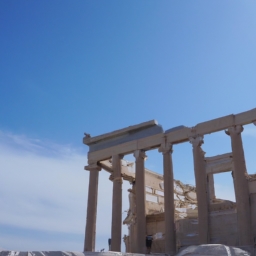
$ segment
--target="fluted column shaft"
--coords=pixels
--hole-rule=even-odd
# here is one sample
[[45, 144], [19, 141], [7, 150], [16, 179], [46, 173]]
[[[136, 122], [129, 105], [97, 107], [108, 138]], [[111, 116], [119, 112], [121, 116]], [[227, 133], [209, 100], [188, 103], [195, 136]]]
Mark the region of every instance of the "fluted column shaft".
[[114, 251], [121, 252], [121, 247], [122, 225], [122, 186], [121, 165], [121, 161], [123, 157], [124, 156], [118, 155], [116, 155], [112, 157], [113, 177], [113, 186], [112, 207], [112, 218], [111, 239], [111, 251]]
[[164, 204], [165, 226], [165, 253], [173, 256], [176, 251], [176, 244], [175, 221], [175, 215], [174, 210], [175, 212], [174, 203], [174, 182], [173, 175], [172, 152], [172, 145], [167, 143], [166, 141], [163, 141], [160, 148], [159, 147], [159, 152], [162, 152], [163, 156], [164, 184]]
[[205, 164], [204, 159], [204, 153], [202, 149], [201, 150], [201, 146], [203, 143], [203, 136], [198, 136], [196, 137], [190, 138], [190, 141], [193, 146], [194, 169], [195, 175], [196, 186], [196, 190], [198, 206], [198, 224], [199, 240], [199, 244], [206, 244], [209, 242], [209, 238], [208, 207], [208, 201], [207, 184], [207, 180]]
[[243, 127], [240, 125], [231, 127], [226, 131], [226, 134], [230, 135], [231, 139], [232, 152], [233, 156], [233, 168], [234, 166], [233, 173], [235, 190], [237, 213], [238, 233], [239, 239], [239, 245], [249, 245], [253, 244], [252, 234], [251, 227], [249, 193], [248, 182], [246, 179], [246, 173], [247, 173], [244, 154], [241, 132], [243, 131]]
[[86, 222], [85, 235], [84, 247], [84, 251], [95, 251], [95, 247], [96, 227], [97, 203], [98, 187], [98, 181], [99, 171], [102, 169], [99, 167], [95, 164], [96, 165], [90, 165], [85, 167], [85, 169], [90, 171], [89, 185], [88, 190], [87, 214]]
[[134, 152], [134, 156], [136, 160], [135, 163], [136, 172], [135, 177], [135, 182], [136, 204], [136, 222], [137, 226], [136, 230], [137, 236], [137, 243], [136, 247], [137, 249], [136, 253], [146, 253], [146, 246], [145, 242], [146, 238], [146, 222], [145, 201], [145, 173], [144, 160], [146, 156], [145, 152], [141, 150], [137, 150]]

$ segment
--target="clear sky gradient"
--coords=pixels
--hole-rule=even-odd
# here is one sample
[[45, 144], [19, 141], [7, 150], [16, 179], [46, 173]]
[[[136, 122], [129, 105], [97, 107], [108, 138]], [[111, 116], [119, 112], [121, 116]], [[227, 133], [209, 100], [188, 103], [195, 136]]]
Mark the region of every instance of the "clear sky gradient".
[[[256, 2], [251, 0], [245, 1], [88, 1], [9, 1], [1, 0], [0, 5], [0, 204], [0, 247], [17, 250], [73, 250], [82, 251], [87, 197], [88, 174], [83, 169], [88, 148], [82, 144], [83, 133], [87, 132], [94, 136], [153, 119], [158, 120], [165, 130], [180, 125], [193, 126], [201, 122], [234, 113], [242, 112], [256, 107], [256, 46]], [[110, 234], [110, 206], [112, 185], [106, 173], [102, 172], [99, 198], [98, 231], [97, 249], [107, 248], [107, 240]], [[194, 183], [191, 145], [187, 143], [174, 147], [174, 176], [186, 183]], [[230, 139], [222, 132], [206, 136], [203, 148], [207, 156], [230, 152]], [[245, 127], [243, 136], [248, 172], [255, 174], [256, 126], [250, 125]], [[216, 175], [216, 189], [220, 197], [234, 200], [231, 174]], [[154, 151], [148, 153], [147, 168], [162, 173], [161, 155]], [[128, 207], [125, 201], [124, 210]], [[132, 155], [126, 158], [132, 160]]]

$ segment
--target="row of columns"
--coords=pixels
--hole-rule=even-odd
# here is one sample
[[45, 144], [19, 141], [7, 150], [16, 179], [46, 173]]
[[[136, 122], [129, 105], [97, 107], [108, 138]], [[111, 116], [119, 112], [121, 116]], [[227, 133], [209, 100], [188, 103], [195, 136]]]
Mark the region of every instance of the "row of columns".
[[[136, 178], [135, 186], [136, 196], [136, 237], [135, 252], [140, 253], [146, 253], [145, 241], [146, 237], [146, 222], [145, 199], [145, 169], [144, 162], [147, 157], [144, 150], [136, 150], [134, 153], [135, 160]], [[172, 145], [162, 145], [158, 151], [163, 152], [164, 173], [164, 180], [165, 210], [165, 218], [167, 222], [166, 235], [166, 245], [168, 252], [174, 252], [176, 247], [175, 243], [174, 212], [173, 181], [173, 171], [171, 155], [172, 149]], [[111, 251], [121, 251], [122, 210], [122, 188], [121, 165], [122, 155], [117, 155], [112, 157], [113, 175], [113, 187], [112, 210], [111, 244]], [[87, 215], [85, 236], [84, 251], [95, 251], [95, 235], [97, 203], [98, 179], [98, 175], [100, 168], [96, 165], [90, 165], [85, 168], [90, 171], [89, 187], [88, 192], [88, 198]]]
[[[236, 126], [228, 129], [226, 133], [230, 135], [233, 155], [234, 171], [233, 169], [234, 177], [235, 190], [237, 209], [237, 216], [239, 240], [239, 245], [252, 245], [252, 238], [250, 224], [250, 207], [248, 186], [246, 178], [246, 167], [241, 136], [242, 126]], [[190, 137], [190, 142], [193, 147], [194, 166], [198, 207], [198, 222], [199, 244], [206, 244], [210, 242], [209, 229], [209, 205], [207, 185], [207, 178], [204, 157], [205, 152], [200, 148], [204, 141], [202, 136]], [[165, 214], [165, 252], [172, 255], [176, 249], [174, 194], [173, 181], [172, 145], [163, 140], [159, 150], [163, 155]], [[146, 157], [145, 151], [141, 150], [134, 151], [136, 174], [135, 190], [136, 196], [136, 245], [133, 247], [136, 248], [136, 253], [146, 253], [145, 243], [146, 233], [145, 191], [145, 171], [144, 161]], [[122, 210], [122, 186], [121, 165], [122, 155], [116, 155], [112, 157], [113, 175], [113, 189], [112, 212], [111, 247], [111, 251], [121, 251]], [[84, 251], [95, 251], [95, 235], [97, 203], [98, 179], [98, 173], [100, 169], [97, 165], [89, 165], [86, 169], [90, 171], [87, 214]]]

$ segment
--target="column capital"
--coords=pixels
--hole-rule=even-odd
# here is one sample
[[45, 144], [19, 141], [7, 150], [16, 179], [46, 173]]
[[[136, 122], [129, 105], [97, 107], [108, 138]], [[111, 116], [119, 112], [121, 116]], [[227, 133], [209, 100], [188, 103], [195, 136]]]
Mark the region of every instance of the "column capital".
[[98, 163], [92, 163], [84, 167], [84, 170], [91, 171], [101, 171], [101, 167], [96, 164]]
[[226, 134], [231, 136], [234, 135], [238, 135], [242, 133], [244, 129], [242, 125], [238, 125], [230, 127], [229, 126], [228, 130], [225, 130], [225, 132]]
[[133, 154], [136, 160], [140, 159], [138, 158], [146, 159], [147, 157], [147, 156], [144, 150], [138, 150], [134, 151], [134, 154]]
[[158, 151], [162, 153], [162, 154], [173, 153], [173, 145], [169, 142], [166, 141], [166, 138], [164, 138], [163, 137], [162, 142], [158, 150]]
[[189, 137], [189, 140], [193, 147], [200, 147], [204, 142], [204, 137], [203, 135], [199, 135], [195, 137]]

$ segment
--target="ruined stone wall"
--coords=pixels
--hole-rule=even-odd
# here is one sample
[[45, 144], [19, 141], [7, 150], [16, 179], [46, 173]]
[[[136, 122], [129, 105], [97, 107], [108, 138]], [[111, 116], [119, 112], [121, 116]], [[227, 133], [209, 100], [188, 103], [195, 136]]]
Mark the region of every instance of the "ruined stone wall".
[[[215, 244], [223, 244], [233, 246], [238, 246], [237, 215], [235, 209], [223, 211], [218, 211], [210, 213], [209, 217], [210, 227], [210, 243]], [[198, 237], [198, 218], [185, 218], [176, 220], [176, 239], [177, 247], [179, 248], [184, 246], [195, 245], [199, 244]], [[152, 248], [152, 253], [159, 253], [164, 252], [165, 244], [165, 236], [164, 238], [165, 230], [164, 213], [155, 214], [147, 216], [147, 234], [152, 235], [159, 234], [159, 237], [155, 236], [153, 241]]]
[[223, 244], [227, 245], [236, 246], [238, 245], [238, 240], [237, 219], [237, 214], [235, 210], [228, 210], [226, 211], [218, 212], [214, 212], [210, 213], [210, 219], [209, 217], [210, 223], [210, 243], [215, 244]]
[[148, 215], [146, 219], [147, 223], [147, 234], [149, 235], [153, 235], [153, 241], [151, 251], [153, 253], [164, 253], [165, 251], [165, 241], [164, 236], [165, 232], [165, 228], [164, 213], [158, 213], [160, 214]]
[[181, 219], [176, 221], [176, 243], [178, 248], [185, 246], [194, 245], [195, 245], [199, 244], [198, 237], [198, 220], [196, 219]]

